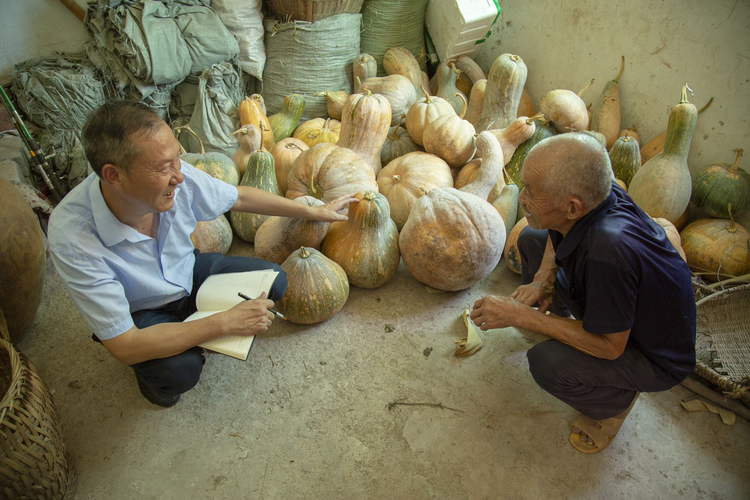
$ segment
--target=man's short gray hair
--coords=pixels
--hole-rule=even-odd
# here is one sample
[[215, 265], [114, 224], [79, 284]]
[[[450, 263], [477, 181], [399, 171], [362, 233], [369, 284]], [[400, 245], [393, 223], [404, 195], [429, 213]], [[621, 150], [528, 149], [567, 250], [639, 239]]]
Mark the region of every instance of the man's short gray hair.
[[569, 196], [574, 196], [580, 199], [585, 209], [593, 209], [607, 198], [610, 192], [613, 179], [612, 169], [610, 159], [605, 147], [592, 136], [582, 133], [565, 133], [546, 139], [535, 146], [532, 150], [536, 155], [543, 154], [545, 159], [550, 163], [542, 187], [546, 191], [553, 194], [560, 202]]

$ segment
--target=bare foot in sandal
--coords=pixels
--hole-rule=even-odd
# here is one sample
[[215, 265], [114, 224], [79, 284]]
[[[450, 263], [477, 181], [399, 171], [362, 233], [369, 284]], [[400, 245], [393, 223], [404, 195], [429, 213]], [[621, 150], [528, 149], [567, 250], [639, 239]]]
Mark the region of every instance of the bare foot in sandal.
[[626, 418], [632, 409], [640, 393], [636, 393], [636, 395], [628, 408], [621, 413], [608, 419], [599, 420], [595, 420], [581, 414], [577, 417], [571, 425], [571, 431], [570, 442], [575, 448], [584, 453], [590, 454], [599, 452], [608, 446], [612, 441], [619, 431]]

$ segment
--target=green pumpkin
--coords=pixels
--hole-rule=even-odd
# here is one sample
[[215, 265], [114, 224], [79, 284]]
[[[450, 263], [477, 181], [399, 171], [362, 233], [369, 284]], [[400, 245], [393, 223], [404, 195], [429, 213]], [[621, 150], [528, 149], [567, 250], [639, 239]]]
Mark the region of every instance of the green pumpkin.
[[714, 217], [726, 218], [732, 217], [740, 215], [750, 207], [750, 174], [739, 168], [740, 159], [743, 153], [743, 149], [735, 149], [736, 157], [735, 162], [731, 167], [724, 163], [710, 165], [697, 173], [693, 179], [691, 201], [698, 207]]
[[286, 97], [282, 106], [282, 110], [268, 117], [269, 122], [273, 131], [274, 138], [276, 142], [286, 138], [291, 137], [298, 126], [305, 108], [305, 100], [303, 96], [297, 94], [293, 94]]
[[293, 323], [302, 324], [312, 324], [321, 322], [333, 316], [344, 307], [349, 295], [349, 282], [345, 271], [340, 265], [328, 258], [319, 251], [312, 248], [303, 247], [291, 254], [281, 266], [287, 275], [288, 287], [281, 301], [281, 305], [288, 320]]
[[193, 135], [199, 143], [200, 153], [194, 153], [183, 152], [180, 157], [183, 161], [216, 178], [235, 186], [240, 182], [240, 174], [233, 160], [224, 154], [217, 152], [206, 153], [201, 139], [188, 125], [175, 128], [175, 133], [178, 138], [182, 131], [187, 131]]
[[381, 164], [384, 167], [392, 161], [408, 153], [418, 151], [422, 151], [422, 147], [416, 144], [411, 137], [405, 127], [401, 127], [405, 122], [403, 120], [394, 127], [391, 127], [391, 131], [387, 137], [380, 152]]
[[[239, 186], [250, 186], [276, 195], [281, 196], [276, 176], [274, 160], [273, 156], [261, 146], [261, 150], [254, 153], [249, 157], [247, 168]], [[243, 212], [231, 211], [230, 216], [231, 224], [238, 237], [246, 241], [253, 243], [258, 229], [270, 216]]]
[[580, 133], [582, 133], [588, 135], [594, 138], [595, 139], [606, 149], [606, 145], [607, 141], [606, 137], [601, 133], [596, 131], [589, 130], [585, 130]]
[[632, 179], [641, 166], [640, 148], [636, 140], [628, 136], [617, 138], [609, 152], [612, 168], [616, 178], [623, 181], [628, 187]]
[[545, 139], [556, 135], [556, 131], [554, 127], [550, 126], [546, 120], [536, 121], [536, 129], [534, 135], [517, 147], [509, 162], [505, 168], [508, 175], [513, 182], [521, 189], [523, 189], [523, 184], [521, 181], [521, 170], [526, 157], [534, 146]]

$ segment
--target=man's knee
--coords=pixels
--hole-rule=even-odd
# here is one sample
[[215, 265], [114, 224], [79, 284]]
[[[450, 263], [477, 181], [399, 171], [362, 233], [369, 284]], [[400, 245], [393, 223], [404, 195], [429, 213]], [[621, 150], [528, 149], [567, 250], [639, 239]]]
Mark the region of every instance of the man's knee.
[[521, 232], [518, 238], [517, 243], [518, 248], [522, 256], [527, 256], [543, 255], [546, 246], [548, 234], [548, 230], [540, 230], [527, 226]]
[[270, 263], [273, 269], [279, 273], [276, 278], [270, 290], [268, 298], [271, 300], [276, 301], [280, 300], [283, 296], [286, 290], [288, 285], [288, 281], [286, 273], [278, 264]]
[[548, 391], [554, 387], [560, 387], [569, 371], [570, 363], [569, 349], [565, 345], [553, 340], [549, 340], [536, 345], [527, 351], [527, 357], [529, 364], [529, 369], [534, 379], [539, 386]]
[[146, 368], [139, 370], [144, 380], [148, 385], [168, 394], [183, 394], [197, 385], [201, 375], [204, 363], [203, 349], [198, 346], [175, 356], [164, 358]]

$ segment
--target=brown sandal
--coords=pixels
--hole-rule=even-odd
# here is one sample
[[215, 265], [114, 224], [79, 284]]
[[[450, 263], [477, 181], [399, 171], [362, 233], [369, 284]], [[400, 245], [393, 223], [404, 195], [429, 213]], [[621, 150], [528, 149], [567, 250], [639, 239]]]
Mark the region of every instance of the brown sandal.
[[581, 438], [581, 432], [575, 432], [570, 434], [570, 443], [578, 450], [584, 453], [591, 454], [598, 453], [607, 447], [615, 437], [638, 398], [640, 393], [637, 392], [636, 395], [628, 408], [618, 416], [607, 419], [599, 420], [594, 420], [580, 413], [571, 425], [571, 432], [575, 426], [589, 437], [595, 444], [590, 444]]

